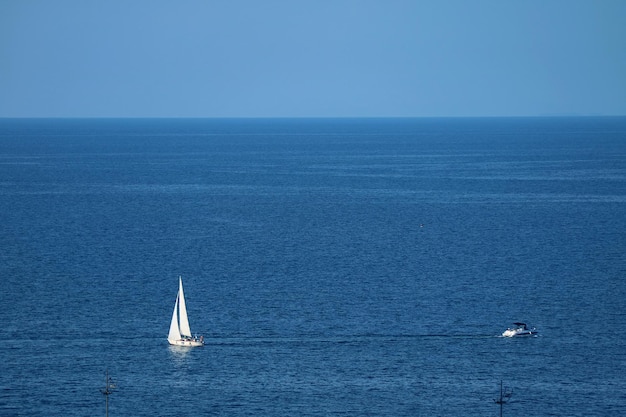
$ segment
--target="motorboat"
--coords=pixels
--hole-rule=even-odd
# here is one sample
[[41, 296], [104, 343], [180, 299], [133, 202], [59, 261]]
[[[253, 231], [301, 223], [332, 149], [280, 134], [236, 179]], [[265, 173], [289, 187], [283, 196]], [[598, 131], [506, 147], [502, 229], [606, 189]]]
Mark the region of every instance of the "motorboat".
[[536, 336], [538, 332], [537, 332], [536, 328], [528, 328], [527, 324], [522, 322], [513, 322], [515, 327], [509, 328], [502, 333], [503, 338], [504, 337], [530, 336]]

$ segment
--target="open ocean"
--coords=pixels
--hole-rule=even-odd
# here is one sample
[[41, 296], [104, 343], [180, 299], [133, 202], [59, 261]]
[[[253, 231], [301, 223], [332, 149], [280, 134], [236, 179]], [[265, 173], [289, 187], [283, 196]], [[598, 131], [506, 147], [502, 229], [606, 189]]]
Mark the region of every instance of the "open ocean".
[[[497, 416], [500, 381], [513, 392], [504, 416], [626, 416], [626, 178], [626, 117], [600, 118], [353, 119], [0, 119], [0, 416], [105, 416], [105, 371], [117, 387], [109, 397], [109, 416]], [[180, 274], [183, 278], [192, 332], [205, 335], [206, 347], [189, 350], [170, 348], [166, 340]], [[509, 339], [498, 336], [514, 321], [525, 321], [541, 332], [536, 338]]]

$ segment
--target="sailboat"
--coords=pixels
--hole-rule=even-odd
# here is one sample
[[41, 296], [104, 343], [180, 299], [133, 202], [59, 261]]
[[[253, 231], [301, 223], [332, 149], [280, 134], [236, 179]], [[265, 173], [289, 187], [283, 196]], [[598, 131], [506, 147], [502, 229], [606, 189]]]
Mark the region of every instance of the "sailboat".
[[198, 337], [196, 336], [192, 337], [186, 307], [182, 281], [182, 277], [179, 277], [179, 288], [175, 304], [169, 331], [168, 340], [169, 344], [177, 346], [195, 347], [204, 346], [204, 341], [203, 336]]

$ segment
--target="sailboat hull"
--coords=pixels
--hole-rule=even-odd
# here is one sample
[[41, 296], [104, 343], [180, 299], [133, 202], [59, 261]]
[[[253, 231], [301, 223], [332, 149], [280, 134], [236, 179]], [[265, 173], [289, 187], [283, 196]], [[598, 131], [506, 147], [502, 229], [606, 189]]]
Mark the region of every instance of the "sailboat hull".
[[178, 340], [173, 340], [175, 341], [168, 340], [169, 344], [172, 345], [176, 346], [195, 347], [199, 347], [204, 346], [204, 342], [200, 340], [190, 339], [180, 339]]

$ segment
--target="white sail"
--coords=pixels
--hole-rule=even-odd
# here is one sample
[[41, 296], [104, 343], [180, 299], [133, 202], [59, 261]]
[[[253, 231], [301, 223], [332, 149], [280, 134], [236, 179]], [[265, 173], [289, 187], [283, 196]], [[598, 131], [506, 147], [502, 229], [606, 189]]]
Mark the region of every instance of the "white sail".
[[190, 347], [198, 347], [204, 345], [204, 341], [203, 336], [197, 337], [192, 337], [188, 319], [182, 281], [182, 277], [179, 277], [179, 288], [170, 325], [170, 328], [168, 336], [168, 342], [172, 345]]
[[191, 332], [187, 314], [186, 306], [182, 282], [182, 277], [179, 277], [179, 296], [178, 294], [179, 302], [179, 319], [180, 333], [182, 336], [186, 336], [191, 337]]
[[178, 324], [177, 309], [178, 311], [178, 296], [177, 296], [175, 305], [171, 321], [169, 333], [168, 337], [168, 341], [173, 344], [176, 340], [180, 339], [181, 337]]

